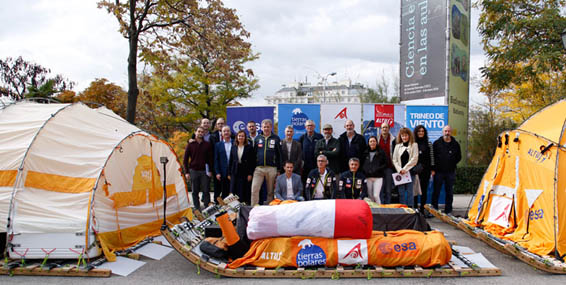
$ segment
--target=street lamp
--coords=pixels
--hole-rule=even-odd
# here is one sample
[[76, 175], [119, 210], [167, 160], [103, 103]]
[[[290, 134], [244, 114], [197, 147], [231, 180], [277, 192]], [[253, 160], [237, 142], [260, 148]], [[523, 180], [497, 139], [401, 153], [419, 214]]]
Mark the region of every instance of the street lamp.
[[327, 82], [327, 78], [330, 76], [332, 76], [336, 75], [336, 72], [332, 72], [328, 74], [323, 77], [323, 102], [326, 103], [326, 95], [325, 91]]
[[566, 30], [562, 32], [561, 35], [563, 46], [566, 50]]

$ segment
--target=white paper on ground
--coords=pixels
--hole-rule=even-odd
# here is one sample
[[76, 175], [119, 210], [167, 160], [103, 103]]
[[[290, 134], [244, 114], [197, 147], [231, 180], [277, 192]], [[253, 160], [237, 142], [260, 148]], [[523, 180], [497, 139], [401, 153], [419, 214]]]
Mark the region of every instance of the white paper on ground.
[[168, 246], [171, 247], [171, 245], [164, 236], [158, 236], [153, 239], [154, 241], [158, 241], [162, 243], [164, 246]]
[[480, 253], [478, 253], [474, 254], [466, 255], [466, 259], [467, 258], [473, 263], [477, 265], [482, 268], [496, 268], [496, 266], [495, 266], [489, 261]]
[[96, 268], [106, 269], [110, 269], [114, 275], [115, 274], [122, 276], [127, 276], [145, 264], [145, 262], [140, 261], [131, 259], [125, 257], [117, 256], [115, 262], [106, 262]]
[[171, 248], [163, 246], [153, 243], [149, 243], [134, 251], [135, 252], [145, 256], [156, 260], [160, 260], [171, 252], [172, 250]]
[[475, 253], [471, 248], [467, 247], [454, 245], [452, 248], [457, 251], [461, 254], [473, 254]]

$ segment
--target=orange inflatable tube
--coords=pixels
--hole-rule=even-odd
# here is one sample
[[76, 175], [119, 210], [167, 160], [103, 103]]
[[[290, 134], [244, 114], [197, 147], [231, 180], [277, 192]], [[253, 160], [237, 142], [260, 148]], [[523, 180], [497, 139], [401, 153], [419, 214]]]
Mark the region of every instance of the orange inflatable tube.
[[334, 267], [339, 264], [344, 265], [369, 265], [389, 267], [418, 265], [422, 267], [428, 267], [447, 264], [450, 260], [452, 255], [451, 248], [441, 232], [434, 231], [428, 232], [422, 232], [410, 230], [402, 230], [391, 232], [382, 232], [374, 231], [370, 239], [336, 239], [298, 236], [290, 237], [269, 238], [254, 241], [246, 254], [228, 265], [229, 268], [235, 268], [246, 265], [269, 268], [284, 267], [302, 267], [321, 266]]

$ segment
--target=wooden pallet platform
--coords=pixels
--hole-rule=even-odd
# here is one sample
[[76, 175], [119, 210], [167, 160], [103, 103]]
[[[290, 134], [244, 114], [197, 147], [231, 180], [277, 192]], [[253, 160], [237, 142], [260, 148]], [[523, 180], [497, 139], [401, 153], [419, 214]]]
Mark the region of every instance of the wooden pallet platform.
[[[200, 250], [196, 250], [203, 238], [199, 229], [199, 221], [187, 222], [195, 224], [193, 225], [167, 227], [161, 230], [162, 234], [175, 250], [192, 263], [200, 270], [201, 268], [218, 276], [252, 278], [329, 278], [333, 279], [344, 278], [387, 278], [410, 277], [454, 277], [477, 276], [497, 276], [502, 274], [499, 268], [480, 268], [476, 265], [462, 267], [452, 262], [447, 265], [437, 268], [423, 268], [419, 266], [409, 267], [386, 268], [377, 266], [351, 267], [338, 266], [334, 268], [285, 268], [269, 269], [258, 267], [245, 267], [233, 269], [227, 267], [227, 263], [204, 256]], [[237, 201], [232, 199], [222, 205], [223, 210], [229, 208], [233, 209]], [[466, 258], [462, 256], [460, 264], [466, 263]], [[200, 217], [200, 223], [207, 221], [205, 217]], [[173, 229], [187, 231], [182, 233], [173, 231]], [[213, 217], [215, 213], [208, 213], [207, 217]], [[453, 255], [457, 258], [462, 255]], [[187, 240], [187, 236], [192, 237]]]
[[499, 239], [483, 229], [473, 227], [465, 223], [463, 219], [446, 214], [436, 210], [428, 205], [425, 205], [425, 209], [429, 211], [434, 216], [442, 221], [454, 226], [459, 229], [465, 232], [471, 236], [484, 242], [502, 253], [513, 256], [535, 268], [553, 274], [566, 274], [566, 263], [562, 262], [551, 256], [543, 256], [537, 255], [528, 251], [524, 248], [512, 241], [504, 240]]
[[[27, 265], [19, 265], [16, 267], [10, 268], [12, 263], [6, 264], [3, 260], [0, 264], [0, 275], [8, 275], [13, 276], [17, 275], [36, 276], [52, 276], [87, 277], [111, 277], [112, 271], [108, 269], [100, 269], [92, 267], [87, 268], [69, 264], [58, 266], [53, 266], [53, 268], [48, 268], [52, 266], [44, 266], [42, 267], [40, 262]], [[16, 263], [20, 261], [12, 261]]]

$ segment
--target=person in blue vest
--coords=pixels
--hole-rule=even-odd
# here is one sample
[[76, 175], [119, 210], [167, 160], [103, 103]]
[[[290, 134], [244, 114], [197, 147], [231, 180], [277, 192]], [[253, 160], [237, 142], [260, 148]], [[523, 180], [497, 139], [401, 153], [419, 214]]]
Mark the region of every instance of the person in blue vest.
[[304, 197], [306, 201], [310, 200], [333, 199], [340, 198], [342, 197], [337, 197], [338, 195], [337, 181], [336, 176], [333, 171], [327, 168], [328, 161], [325, 155], [319, 155], [316, 160], [317, 162], [317, 168], [313, 169], [309, 174], [306, 180]]
[[256, 167], [253, 174], [252, 185], [252, 191], [251, 204], [255, 205], [259, 203], [259, 194], [261, 186], [265, 179], [266, 183], [267, 193], [267, 203], [271, 202], [274, 197], [274, 188], [275, 180], [281, 167], [281, 143], [280, 139], [276, 134], [272, 133], [272, 122], [269, 118], [262, 121], [262, 128], [263, 134], [256, 137], [254, 143], [254, 152], [256, 155]]
[[230, 191], [230, 182], [227, 175], [232, 144], [230, 127], [224, 125], [221, 130], [221, 140], [216, 143], [214, 150], [214, 162], [215, 176], [219, 190], [215, 189], [214, 194], [215, 202], [220, 195], [224, 199], [229, 195]]
[[316, 156], [319, 154], [315, 154], [315, 147], [318, 141], [323, 139], [323, 136], [319, 133], [315, 132], [315, 122], [312, 120], [307, 120], [305, 123], [306, 133], [299, 137], [299, 141], [301, 145], [303, 158], [303, 170], [301, 175], [303, 184], [305, 183], [307, 178], [311, 171], [317, 167]]
[[368, 196], [367, 191], [367, 184], [366, 178], [363, 172], [359, 172], [360, 160], [354, 157], [349, 160], [349, 170], [344, 172], [340, 174], [340, 180], [338, 183], [339, 188], [339, 192], [338, 196], [343, 198], [350, 199], [363, 199]]

